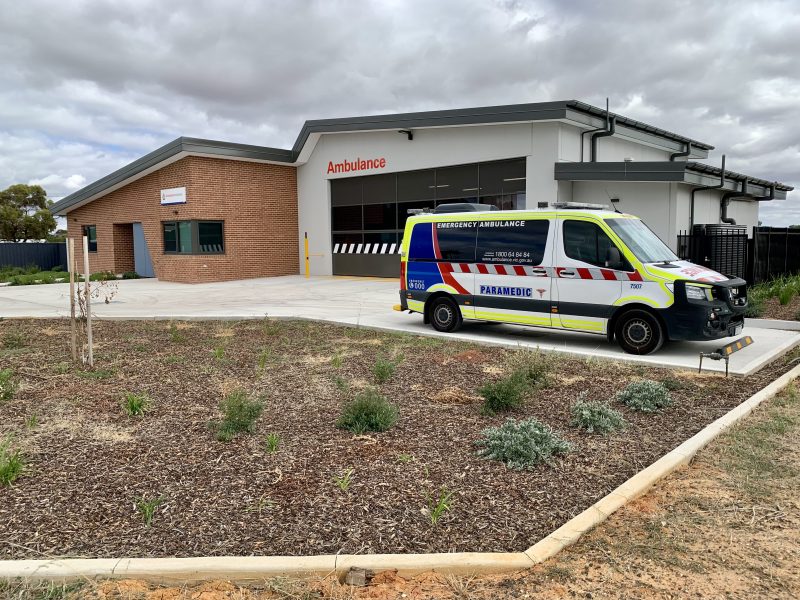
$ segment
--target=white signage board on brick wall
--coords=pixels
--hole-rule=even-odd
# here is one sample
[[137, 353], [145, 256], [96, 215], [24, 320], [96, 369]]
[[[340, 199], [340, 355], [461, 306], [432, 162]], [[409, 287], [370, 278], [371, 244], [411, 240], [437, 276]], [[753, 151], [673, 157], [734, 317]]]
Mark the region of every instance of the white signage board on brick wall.
[[165, 189], [161, 190], [161, 205], [165, 205], [186, 203], [186, 187]]

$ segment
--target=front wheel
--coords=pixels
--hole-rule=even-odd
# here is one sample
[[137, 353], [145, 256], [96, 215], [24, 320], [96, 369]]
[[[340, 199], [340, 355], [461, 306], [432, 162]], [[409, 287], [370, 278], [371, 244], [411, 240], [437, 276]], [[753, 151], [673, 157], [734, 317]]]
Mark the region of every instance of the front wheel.
[[664, 331], [658, 319], [649, 312], [642, 310], [632, 310], [623, 314], [618, 320], [615, 327], [615, 336], [619, 344], [626, 353], [644, 355], [652, 353], [661, 348], [665, 341]]
[[434, 299], [429, 309], [430, 322], [436, 331], [445, 332], [452, 332], [457, 330], [462, 324], [462, 317], [459, 309], [456, 303], [451, 299], [447, 297], [439, 297]]

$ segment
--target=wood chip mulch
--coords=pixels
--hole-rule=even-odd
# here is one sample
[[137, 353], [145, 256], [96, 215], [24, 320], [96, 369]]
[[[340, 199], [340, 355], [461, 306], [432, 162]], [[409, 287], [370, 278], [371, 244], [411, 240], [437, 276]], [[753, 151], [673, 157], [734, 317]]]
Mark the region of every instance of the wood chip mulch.
[[[13, 485], [0, 487], [0, 558], [246, 555], [288, 555], [478, 551], [516, 551], [526, 548], [789, 369], [794, 353], [743, 379], [556, 356], [549, 386], [534, 393], [512, 417], [537, 417], [563, 434], [575, 447], [552, 465], [521, 472], [477, 457], [475, 444], [484, 428], [502, 423], [506, 417], [481, 415], [478, 387], [504, 373], [513, 350], [305, 322], [96, 322], [96, 369], [89, 374], [69, 363], [69, 324], [64, 321], [5, 321], [0, 324], [0, 369], [12, 368], [21, 387], [13, 399], [0, 403], [0, 438], [10, 434], [27, 459], [26, 472]], [[637, 378], [672, 379], [674, 404], [659, 414], [645, 415], [618, 406], [631, 426], [608, 437], [585, 434], [569, 426], [571, 404], [583, 390], [592, 399], [607, 400], [627, 383]], [[342, 407], [358, 390], [375, 383], [372, 368], [378, 357], [401, 359], [392, 378], [377, 387], [400, 409], [398, 423], [386, 433], [355, 436], [334, 426]], [[217, 441], [208, 423], [219, 418], [219, 400], [236, 388], [264, 398], [265, 408], [252, 435], [241, 435], [228, 443]], [[120, 405], [125, 392], [147, 393], [153, 402], [143, 417], [127, 417]], [[451, 507], [434, 526], [427, 512], [429, 500], [443, 489], [452, 492]], [[162, 499], [148, 528], [135, 506], [136, 498]], [[343, 492], [333, 479], [352, 468], [352, 484]], [[264, 439], [272, 432], [281, 438], [277, 452], [269, 453]], [[4, 339], [22, 343], [20, 348], [1, 348]]]

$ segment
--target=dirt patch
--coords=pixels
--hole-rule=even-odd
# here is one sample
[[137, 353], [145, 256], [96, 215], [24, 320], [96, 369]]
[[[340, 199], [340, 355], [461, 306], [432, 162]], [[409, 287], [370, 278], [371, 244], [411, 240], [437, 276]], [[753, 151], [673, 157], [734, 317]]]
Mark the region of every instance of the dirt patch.
[[794, 295], [787, 304], [781, 305], [778, 298], [774, 297], [768, 298], [764, 300], [762, 318], [792, 321], [796, 321], [800, 315], [800, 296]]
[[[175, 337], [168, 322], [98, 322], [94, 334], [105, 345], [96, 355], [97, 369], [91, 376], [63, 364], [68, 354], [68, 323], [49, 320], [46, 326], [62, 329], [62, 338], [39, 336], [40, 321], [0, 322], [0, 333], [19, 332], [27, 343], [22, 349], [0, 354], [3, 365], [13, 368], [26, 385], [15, 398], [0, 405], [0, 435], [11, 434], [27, 456], [29, 471], [11, 487], [0, 488], [1, 558], [238, 555], [482, 551], [517, 551], [542, 537], [786, 370], [794, 353], [747, 379], [685, 373], [559, 356], [554, 364], [560, 383], [536, 391], [513, 417], [536, 417], [559, 431], [575, 448], [551, 465], [524, 473], [476, 457], [475, 444], [486, 427], [502, 423], [507, 415], [484, 416], [476, 400], [478, 387], [504, 373], [513, 351], [307, 322], [194, 323]], [[590, 398], [607, 400], [627, 382], [640, 377], [677, 379], [683, 384], [673, 394], [675, 404], [661, 413], [646, 416], [619, 406], [631, 426], [624, 432], [606, 437], [586, 435], [569, 426], [571, 405], [583, 390]], [[334, 427], [342, 407], [360, 387], [373, 386], [377, 345], [386, 356], [403, 356], [392, 377], [378, 389], [400, 409], [398, 423], [386, 433], [357, 437]], [[253, 433], [226, 443], [216, 440], [208, 422], [218, 419], [222, 392], [240, 387], [266, 403]], [[119, 403], [124, 392], [146, 393], [153, 401], [144, 417], [126, 417]], [[451, 506], [434, 527], [426, 513], [430, 499], [444, 488], [452, 494]], [[160, 500], [149, 528], [135, 505], [140, 498]], [[219, 330], [229, 331], [223, 358], [213, 355]], [[345, 491], [334, 481], [351, 468], [352, 479]], [[53, 427], [47, 423], [73, 419], [79, 427]], [[269, 451], [266, 440], [272, 433], [279, 441], [276, 451]], [[40, 424], [29, 428], [26, 420], [35, 413]], [[466, 351], [476, 360], [451, 360]], [[270, 348], [270, 361], [260, 360], [264, 348]]]

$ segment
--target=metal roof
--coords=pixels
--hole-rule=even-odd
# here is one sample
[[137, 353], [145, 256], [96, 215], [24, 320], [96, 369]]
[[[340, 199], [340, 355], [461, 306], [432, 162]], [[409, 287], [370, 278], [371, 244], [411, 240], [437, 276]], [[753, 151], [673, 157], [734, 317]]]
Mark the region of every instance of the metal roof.
[[[649, 162], [625, 161], [623, 162], [583, 162], [577, 163], [563, 162], [555, 163], [554, 172], [556, 180], [573, 181], [675, 182], [701, 187], [720, 183], [721, 168], [696, 162], [676, 161]], [[769, 188], [774, 186], [774, 199], [785, 199], [788, 192], [795, 188], [785, 184], [750, 176], [732, 171], [725, 170], [725, 184], [721, 191], [742, 192], [742, 195], [757, 198], [769, 195]]]
[[[178, 138], [137, 160], [90, 184], [57, 202], [52, 208], [54, 213], [60, 214], [91, 201], [120, 187], [124, 182], [133, 180], [155, 170], [159, 164], [188, 155], [216, 156], [235, 159], [295, 164], [311, 134], [419, 128], [540, 121], [545, 120], [580, 120], [584, 125], [595, 126], [598, 118], [606, 119], [606, 110], [575, 100], [561, 101], [520, 104], [420, 112], [377, 115], [306, 121], [303, 126], [291, 150], [183, 137]], [[617, 120], [617, 125], [628, 129], [627, 134], [635, 136], [641, 133], [643, 141], [653, 141], [654, 137], [669, 141], [675, 149], [681, 149], [690, 142], [694, 150], [707, 153], [713, 146], [619, 115], [611, 113]]]

